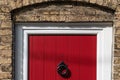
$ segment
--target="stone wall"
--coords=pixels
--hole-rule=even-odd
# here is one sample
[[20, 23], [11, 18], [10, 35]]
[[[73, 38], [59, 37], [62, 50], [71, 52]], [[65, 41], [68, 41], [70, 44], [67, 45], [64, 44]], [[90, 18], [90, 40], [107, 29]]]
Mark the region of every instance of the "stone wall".
[[10, 80], [14, 78], [12, 73], [14, 70], [12, 66], [14, 64], [12, 59], [14, 59], [13, 55], [12, 46], [12, 38], [14, 34], [12, 36], [12, 27], [13, 23], [18, 22], [39, 22], [43, 21], [56, 22], [78, 22], [85, 21], [89, 22], [93, 21], [102, 22], [113, 22], [114, 34], [114, 39], [115, 39], [113, 43], [114, 47], [113, 52], [113, 73], [112, 71], [113, 76], [113, 80], [120, 80], [120, 4], [120, 0], [66, 0], [68, 1], [64, 0], [0, 0], [0, 80]]
[[[88, 21], [112, 21], [113, 19], [113, 15], [112, 11], [106, 12], [108, 11], [105, 11], [100, 8], [92, 7], [89, 5], [85, 6], [87, 5], [82, 5], [81, 3], [79, 4], [74, 4], [71, 2], [70, 4], [70, 1], [68, 5], [68, 3], [61, 3], [61, 5], [57, 3], [53, 3], [55, 2], [51, 3], [51, 5], [46, 5], [46, 4], [41, 7], [42, 6], [33, 7], [31, 8], [29, 7], [25, 9], [22, 10], [24, 11], [18, 11], [13, 13], [15, 13], [14, 16], [13, 15], [15, 21], [18, 22], [22, 22], [33, 21], [42, 22], [40, 21], [44, 22], [46, 21], [57, 22], [73, 22]], [[34, 6], [36, 6], [35, 4]]]

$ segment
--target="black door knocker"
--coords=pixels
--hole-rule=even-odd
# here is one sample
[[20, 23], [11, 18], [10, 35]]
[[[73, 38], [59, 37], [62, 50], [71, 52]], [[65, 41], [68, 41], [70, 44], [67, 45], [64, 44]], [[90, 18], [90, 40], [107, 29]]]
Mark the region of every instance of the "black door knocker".
[[68, 78], [72, 75], [71, 74], [70, 70], [69, 70], [67, 65], [62, 61], [63, 62], [60, 62], [57, 68], [57, 70], [58, 74], [62, 76], [64, 78]]

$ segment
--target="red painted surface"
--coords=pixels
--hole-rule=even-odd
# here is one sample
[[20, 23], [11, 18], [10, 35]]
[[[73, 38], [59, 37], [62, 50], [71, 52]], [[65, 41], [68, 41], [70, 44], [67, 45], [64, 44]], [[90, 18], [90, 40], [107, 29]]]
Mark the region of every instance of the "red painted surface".
[[71, 77], [69, 78], [66, 79], [68, 80], [96, 80], [96, 45], [96, 35], [60, 35], [32, 35], [30, 36], [29, 37], [29, 80], [67, 80], [65, 79], [67, 78], [62, 78], [57, 72], [57, 65], [62, 61], [64, 61], [66, 65], [67, 63], [69, 70], [70, 68], [71, 73]]

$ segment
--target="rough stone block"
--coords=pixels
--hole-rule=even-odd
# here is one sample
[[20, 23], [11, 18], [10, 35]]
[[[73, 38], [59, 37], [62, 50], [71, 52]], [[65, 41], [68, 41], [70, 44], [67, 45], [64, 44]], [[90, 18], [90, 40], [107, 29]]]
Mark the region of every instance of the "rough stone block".
[[115, 65], [114, 68], [114, 72], [120, 72], [120, 65]]
[[14, 7], [17, 8], [21, 7], [23, 2], [23, 0], [16, 0], [15, 3]]
[[52, 11], [50, 12], [48, 13], [50, 14], [61, 14], [57, 11]]
[[120, 77], [118, 72], [114, 72], [113, 77], [114, 80], [119, 80]]
[[120, 49], [120, 44], [119, 43], [115, 43], [114, 45], [115, 49]]
[[16, 2], [13, 0], [8, 0], [8, 3], [10, 4], [7, 4], [11, 7], [11, 11], [12, 10], [16, 8]]
[[23, 5], [26, 6], [24, 5], [29, 5], [29, 0], [23, 0]]
[[0, 36], [3, 35], [1, 36], [6, 35], [12, 35], [12, 30], [10, 29], [0, 29]]
[[0, 50], [0, 57], [5, 58], [11, 58], [12, 56], [12, 50]]
[[10, 72], [0, 72], [0, 78], [1, 80], [5, 79], [9, 79], [13, 77], [12, 76]]
[[11, 64], [12, 63], [12, 59], [10, 58], [0, 58], [0, 64]]
[[4, 13], [0, 13], [0, 20], [2, 20], [6, 18], [4, 15]]
[[1, 38], [1, 42], [6, 43], [12, 43], [12, 36], [10, 35], [6, 36], [2, 36]]
[[[119, 14], [120, 10], [120, 5], [119, 5], [117, 6], [116, 7], [116, 14], [118, 12]], [[115, 1], [117, 0], [112, 0]], [[119, 2], [120, 2], [120, 1], [119, 0]]]
[[115, 42], [119, 44], [120, 42], [120, 36], [116, 36], [115, 38]]
[[0, 13], [9, 13], [11, 9], [10, 10], [10, 6], [4, 5], [5, 6], [0, 6]]
[[96, 0], [90, 0], [90, 3], [96, 3], [98, 1]]
[[7, 5], [8, 3], [8, 1], [6, 0], [0, 0], [0, 5]]
[[66, 21], [67, 22], [66, 16], [64, 15], [60, 15], [59, 20], [60, 21]]
[[114, 21], [114, 25], [115, 29], [120, 28], [120, 21]]
[[117, 28], [115, 31], [115, 35], [116, 33], [119, 37], [120, 32], [120, 28]]
[[118, 49], [119, 50], [115, 50], [114, 53], [114, 57], [120, 57], [120, 50]]
[[115, 13], [114, 20], [119, 21], [120, 21], [120, 13]]
[[64, 15], [68, 14], [68, 15], [72, 13], [68, 11], [60, 11], [60, 13], [58, 14]]
[[103, 0], [103, 6], [107, 6], [109, 2], [109, 0]]
[[103, 0], [97, 0], [97, 2], [96, 3], [100, 5], [103, 5]]
[[35, 0], [29, 0], [30, 5], [31, 4], [34, 4], [35, 2]]
[[0, 13], [0, 20], [3, 21], [7, 21], [11, 20], [11, 13]]
[[44, 11], [43, 14], [46, 15], [50, 14], [50, 12], [48, 11]]
[[8, 20], [9, 21], [2, 21], [1, 26], [1, 28], [12, 28], [12, 21]]
[[10, 64], [2, 64], [1, 66], [2, 72], [12, 72], [12, 65]]
[[120, 57], [114, 57], [114, 64], [120, 64]]
[[117, 6], [116, 5], [118, 4], [118, 0], [112, 0], [111, 3], [112, 1], [112, 5], [111, 5], [113, 9], [116, 9]]
[[11, 50], [12, 44], [11, 43], [7, 44], [5, 43], [4, 45], [0, 45], [0, 50]]

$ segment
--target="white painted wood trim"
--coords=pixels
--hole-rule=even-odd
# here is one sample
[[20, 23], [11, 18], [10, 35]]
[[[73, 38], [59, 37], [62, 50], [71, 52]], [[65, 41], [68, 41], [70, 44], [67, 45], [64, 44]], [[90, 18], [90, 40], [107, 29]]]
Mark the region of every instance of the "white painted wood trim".
[[112, 40], [113, 40], [112, 36], [112, 32], [113, 32], [111, 27], [107, 28], [105, 28], [97, 34], [97, 80], [112, 80], [112, 49], [113, 51], [112, 47], [113, 49], [112, 44]]
[[[16, 29], [16, 38], [19, 38], [17, 39], [16, 40], [16, 58], [17, 56], [16, 61], [17, 59], [15, 66], [17, 67], [16, 70], [15, 80], [28, 80], [28, 35], [31, 34], [86, 34], [97, 35], [97, 80], [112, 80], [111, 76], [113, 75], [111, 75], [112, 71], [111, 73], [112, 60], [111, 62], [112, 58], [112, 27], [107, 26], [103, 27], [75, 27], [75, 29], [72, 25], [72, 27], [59, 27], [61, 26], [57, 27], [39, 27], [37, 26], [33, 27], [35, 26], [30, 27], [29, 25], [27, 26], [23, 26], [24, 25], [20, 26], [17, 26]], [[18, 64], [18, 63], [22, 63], [23, 64]]]

